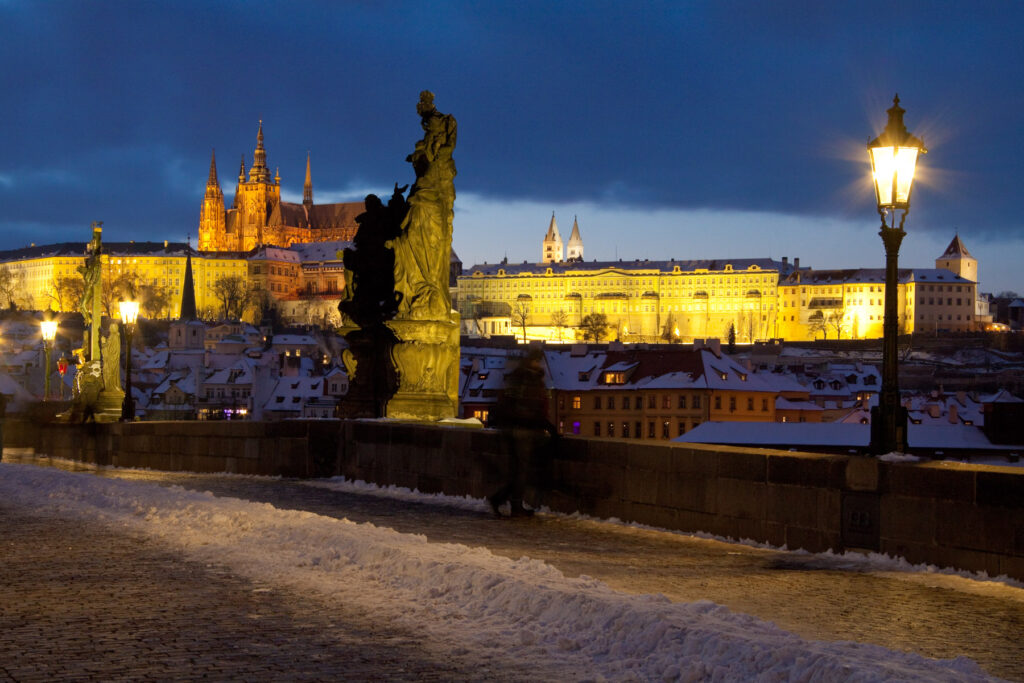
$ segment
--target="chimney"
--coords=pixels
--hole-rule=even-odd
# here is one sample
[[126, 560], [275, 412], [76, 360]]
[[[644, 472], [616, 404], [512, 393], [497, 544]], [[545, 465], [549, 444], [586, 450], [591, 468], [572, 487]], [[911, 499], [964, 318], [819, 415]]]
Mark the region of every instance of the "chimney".
[[931, 418], [939, 418], [941, 415], [941, 410], [940, 406], [936, 403], [932, 403], [928, 405], [928, 412]]
[[951, 424], [959, 424], [958, 413], [958, 409], [956, 403], [951, 403], [948, 408], [948, 419]]
[[966, 407], [966, 392], [961, 390], [962, 391], [957, 391], [956, 395], [956, 399], [959, 403], [961, 405]]
[[800, 258], [795, 256], [794, 261], [794, 268], [795, 270], [799, 270], [800, 266]]
[[788, 266], [788, 256], [782, 256], [782, 260], [783, 270], [785, 270]]

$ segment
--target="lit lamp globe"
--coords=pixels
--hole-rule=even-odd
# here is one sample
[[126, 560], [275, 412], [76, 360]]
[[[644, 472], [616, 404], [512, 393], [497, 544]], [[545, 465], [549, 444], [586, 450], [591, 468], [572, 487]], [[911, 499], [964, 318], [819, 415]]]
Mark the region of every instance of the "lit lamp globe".
[[892, 227], [895, 227], [895, 215], [898, 210], [904, 212], [899, 227], [902, 228], [910, 203], [910, 197], [917, 161], [920, 155], [928, 152], [921, 139], [909, 133], [903, 121], [904, 110], [899, 105], [899, 99], [897, 95], [891, 108], [887, 110], [888, 121], [884, 131], [867, 145], [872, 169], [872, 175], [878, 211], [882, 217], [884, 225], [887, 213], [892, 216]]
[[45, 320], [41, 322], [41, 334], [44, 341], [48, 343], [52, 342], [55, 338], [58, 326], [58, 322], [55, 320]]
[[139, 310], [139, 303], [134, 301], [120, 301], [119, 306], [120, 315], [122, 322], [126, 325], [133, 325], [136, 323]]

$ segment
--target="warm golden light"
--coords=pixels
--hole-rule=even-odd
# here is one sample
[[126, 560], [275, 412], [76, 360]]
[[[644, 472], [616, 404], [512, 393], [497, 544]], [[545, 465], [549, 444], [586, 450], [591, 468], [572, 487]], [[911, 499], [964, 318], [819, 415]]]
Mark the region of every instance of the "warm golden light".
[[917, 147], [899, 147], [888, 146], [868, 148], [871, 158], [876, 195], [878, 206], [887, 208], [900, 207], [908, 204], [919, 152]]
[[912, 185], [919, 155], [927, 152], [922, 141], [908, 132], [903, 122], [904, 111], [899, 105], [898, 95], [892, 107], [887, 111], [889, 119], [885, 129], [880, 136], [868, 143], [868, 150], [872, 168], [872, 176], [879, 211], [908, 209]]
[[53, 341], [55, 338], [58, 325], [58, 322], [54, 320], [45, 320], [41, 322], [41, 334], [44, 341], [49, 342]]
[[121, 301], [119, 304], [119, 311], [122, 322], [127, 325], [132, 325], [136, 323], [139, 309], [139, 303], [134, 301]]

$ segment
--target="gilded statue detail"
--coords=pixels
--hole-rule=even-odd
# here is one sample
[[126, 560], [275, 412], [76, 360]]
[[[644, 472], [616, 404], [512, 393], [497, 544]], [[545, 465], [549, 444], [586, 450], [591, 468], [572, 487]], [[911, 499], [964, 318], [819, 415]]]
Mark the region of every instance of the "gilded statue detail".
[[412, 164], [417, 178], [407, 198], [408, 210], [401, 225], [401, 233], [390, 242], [395, 254], [395, 290], [400, 294], [398, 319], [447, 320], [451, 311], [451, 300], [448, 286], [455, 197], [454, 180], [456, 170], [452, 155], [456, 143], [457, 129], [455, 117], [439, 113], [434, 104], [434, 94], [423, 90], [417, 108], [424, 134], [407, 160]]

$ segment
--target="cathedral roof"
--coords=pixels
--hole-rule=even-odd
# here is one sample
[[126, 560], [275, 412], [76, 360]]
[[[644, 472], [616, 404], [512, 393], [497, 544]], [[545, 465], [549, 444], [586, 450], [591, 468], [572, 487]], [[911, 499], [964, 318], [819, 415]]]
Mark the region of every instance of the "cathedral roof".
[[973, 258], [964, 245], [957, 233], [945, 251], [939, 258], [942, 259], [969, 258]]
[[355, 220], [356, 216], [364, 212], [365, 207], [363, 202], [350, 202], [330, 204], [314, 204], [310, 206], [298, 203], [280, 202], [275, 214], [279, 212], [281, 225], [300, 227], [304, 227], [308, 225], [313, 228], [333, 228], [346, 227], [355, 230], [358, 226]]

